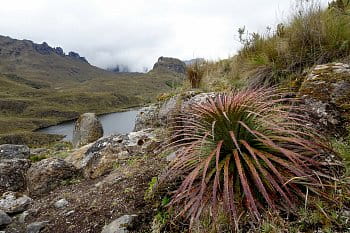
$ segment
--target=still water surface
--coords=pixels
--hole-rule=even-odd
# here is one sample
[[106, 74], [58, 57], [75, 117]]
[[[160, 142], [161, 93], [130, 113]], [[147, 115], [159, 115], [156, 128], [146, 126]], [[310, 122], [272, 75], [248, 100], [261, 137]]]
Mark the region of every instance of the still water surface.
[[[114, 133], [128, 133], [133, 131], [135, 123], [137, 113], [140, 112], [137, 110], [132, 110], [128, 111], [107, 114], [106, 115], [98, 116], [101, 122], [104, 130], [104, 136], [108, 136]], [[50, 134], [57, 134], [65, 136], [64, 141], [72, 141], [73, 130], [75, 121], [70, 121], [68, 122], [62, 123], [58, 125], [44, 128], [37, 131], [40, 132]]]

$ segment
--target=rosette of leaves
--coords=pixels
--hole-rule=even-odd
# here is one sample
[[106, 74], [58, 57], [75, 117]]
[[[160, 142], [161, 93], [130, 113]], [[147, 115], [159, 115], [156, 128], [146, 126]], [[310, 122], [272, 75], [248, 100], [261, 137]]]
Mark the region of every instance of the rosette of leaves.
[[214, 97], [208, 97], [205, 102], [192, 105], [175, 118], [172, 141], [169, 146], [173, 148], [179, 148], [176, 159], [171, 163], [168, 170], [160, 179], [160, 183], [167, 182], [174, 180], [180, 181], [169, 205], [175, 209], [179, 216], [191, 218], [191, 223], [200, 217], [204, 209], [209, 210], [214, 222], [219, 213], [224, 213], [230, 220], [232, 227], [237, 228], [240, 219], [243, 215], [251, 221], [259, 221], [263, 213], [268, 210], [289, 212], [295, 210], [305, 203], [305, 199], [313, 195], [328, 199], [327, 191], [332, 186], [335, 179], [332, 172], [342, 165], [334, 158], [333, 162], [326, 160], [326, 156], [335, 155], [326, 142], [311, 125], [309, 120], [304, 114], [306, 110], [299, 105], [295, 99], [284, 98], [273, 89], [259, 89], [257, 90], [247, 90], [226, 94], [218, 94]]

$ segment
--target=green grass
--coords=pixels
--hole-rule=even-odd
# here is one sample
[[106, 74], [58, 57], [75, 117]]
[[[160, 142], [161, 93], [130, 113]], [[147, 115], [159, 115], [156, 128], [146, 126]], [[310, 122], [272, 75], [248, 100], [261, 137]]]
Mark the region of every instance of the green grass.
[[328, 8], [322, 9], [318, 0], [307, 1], [303, 0], [293, 9], [294, 13], [275, 28], [269, 28], [265, 33], [251, 33], [244, 27], [239, 30], [242, 47], [236, 56], [229, 59], [219, 61], [207, 64], [207, 71], [204, 80], [212, 85], [207, 85], [207, 89], [212, 90], [218, 89], [225, 90], [234, 87], [256, 86], [281, 84], [292, 89], [298, 89], [303, 77], [303, 72], [314, 65], [338, 61], [348, 61], [350, 54], [350, 7], [347, 0], [338, 0], [332, 3]]
[[[183, 75], [162, 71], [152, 71], [148, 73], [113, 73], [70, 58], [58, 56], [57, 54], [42, 55], [32, 50], [27, 41], [16, 40], [0, 36], [0, 45], [2, 49], [0, 56], [0, 143], [15, 142], [24, 142], [37, 145], [38, 141], [32, 142], [32, 130], [56, 124], [63, 121], [74, 119], [84, 112], [93, 112], [100, 114], [119, 111], [128, 108], [139, 106], [156, 100], [156, 96], [163, 92], [170, 91], [182, 83]], [[16, 57], [9, 55], [16, 50]], [[44, 142], [49, 143], [56, 140], [52, 139]]]
[[350, 178], [350, 136], [347, 136], [349, 137], [338, 139], [333, 139], [332, 143], [334, 150], [338, 152], [339, 154], [343, 159], [344, 163], [346, 167], [346, 173]]
[[318, 1], [303, 1], [296, 7], [296, 11], [289, 20], [284, 23], [278, 25], [276, 29], [262, 34], [252, 33], [243, 41], [244, 47], [239, 53], [239, 62], [242, 63], [247, 70], [254, 70], [253, 78], [257, 80], [250, 80], [255, 84], [260, 84], [273, 85], [289, 79], [293, 79], [307, 68], [315, 64], [321, 64], [341, 59], [350, 55], [350, 16], [348, 13], [350, 9], [349, 5], [345, 6], [341, 9], [334, 6], [322, 10]]

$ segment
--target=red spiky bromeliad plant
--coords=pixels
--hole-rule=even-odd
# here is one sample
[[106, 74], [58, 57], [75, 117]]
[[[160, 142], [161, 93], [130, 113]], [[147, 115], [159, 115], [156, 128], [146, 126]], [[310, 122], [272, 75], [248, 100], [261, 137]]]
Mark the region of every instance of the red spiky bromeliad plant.
[[220, 94], [209, 98], [203, 103], [199, 103], [192, 106], [175, 118], [177, 124], [174, 128], [173, 141], [170, 145], [182, 148], [164, 176], [160, 179], [160, 183], [180, 177], [181, 183], [172, 198], [170, 205], [178, 210], [179, 215], [189, 217], [192, 221], [198, 219], [204, 209], [210, 209], [215, 221], [219, 206], [230, 219], [231, 225], [236, 228], [242, 213], [247, 213], [250, 220], [260, 220], [262, 213], [268, 209], [288, 211], [295, 209], [306, 197], [306, 193], [324, 195], [332, 182], [332, 176], [328, 169], [332, 164], [326, 163], [323, 156], [332, 152], [321, 138], [309, 124], [308, 119], [299, 113], [302, 109], [293, 105], [290, 99], [283, 98], [274, 90], [259, 89], [242, 91], [229, 94]]

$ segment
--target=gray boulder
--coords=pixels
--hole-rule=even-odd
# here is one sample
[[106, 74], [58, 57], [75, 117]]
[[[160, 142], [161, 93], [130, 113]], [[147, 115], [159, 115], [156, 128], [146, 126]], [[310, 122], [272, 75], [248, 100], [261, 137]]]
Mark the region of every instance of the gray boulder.
[[65, 199], [61, 199], [57, 201], [54, 203], [54, 205], [55, 207], [61, 209], [59, 208], [64, 208], [68, 206], [69, 204], [69, 202]]
[[138, 215], [125, 215], [120, 217], [104, 227], [101, 233], [127, 233], [129, 232], [128, 228], [132, 227], [134, 221], [137, 216]]
[[32, 223], [27, 226], [26, 233], [38, 233], [50, 222], [46, 221], [42, 221], [44, 222], [36, 222]]
[[190, 108], [195, 104], [202, 103], [206, 101], [210, 97], [214, 97], [216, 94], [212, 92], [210, 93], [197, 93], [193, 91], [189, 91], [182, 95], [178, 95], [174, 96], [167, 100], [157, 105], [152, 105], [148, 107], [141, 109], [136, 118], [135, 128], [134, 131], [138, 131], [144, 129], [157, 127], [161, 126], [165, 126], [172, 123], [173, 119], [177, 116], [177, 114]]
[[12, 192], [5, 192], [0, 200], [0, 210], [10, 214], [15, 213], [19, 213], [25, 211], [32, 202], [32, 199], [25, 195], [19, 196], [16, 193]]
[[26, 185], [26, 181], [25, 179], [26, 173], [29, 168], [31, 164], [30, 160], [24, 159], [8, 159], [4, 160], [0, 160], [0, 192], [9, 191], [19, 191], [24, 189]]
[[28, 146], [24, 145], [2, 144], [4, 145], [0, 145], [0, 160], [5, 159], [25, 159], [29, 158], [30, 154], [30, 150]]
[[138, 131], [149, 128], [153, 128], [157, 126], [158, 126], [159, 122], [158, 119], [159, 107], [156, 105], [150, 105], [150, 106], [143, 108], [140, 110], [136, 117], [134, 131]]
[[72, 143], [75, 148], [76, 148], [80, 147], [97, 140], [103, 136], [103, 128], [101, 123], [94, 113], [83, 113], [78, 119], [75, 124], [75, 127], [73, 133], [73, 138]]
[[68, 162], [73, 164], [76, 168], [81, 170], [85, 178], [96, 178], [101, 176], [112, 170], [114, 165], [118, 160], [127, 158], [133, 156], [139, 156], [152, 150], [160, 143], [156, 140], [155, 136], [151, 130], [143, 130], [136, 132], [132, 132], [128, 134], [118, 134], [105, 137], [93, 143], [80, 148], [65, 159]]
[[27, 173], [27, 182], [28, 190], [31, 195], [41, 195], [47, 193], [51, 191], [61, 184], [61, 182], [67, 179], [71, 178], [77, 174], [76, 168], [71, 164], [62, 159], [56, 158], [49, 158], [40, 161], [36, 163], [31, 166]]
[[334, 132], [338, 133], [343, 129], [344, 131], [345, 122], [350, 122], [350, 67], [348, 64], [338, 63], [330, 63], [328, 64], [318, 65], [308, 72], [299, 90], [299, 96], [303, 98], [307, 106], [311, 110], [323, 129], [333, 130]]
[[6, 225], [10, 224], [12, 221], [11, 217], [8, 216], [5, 211], [0, 210], [0, 227]]

